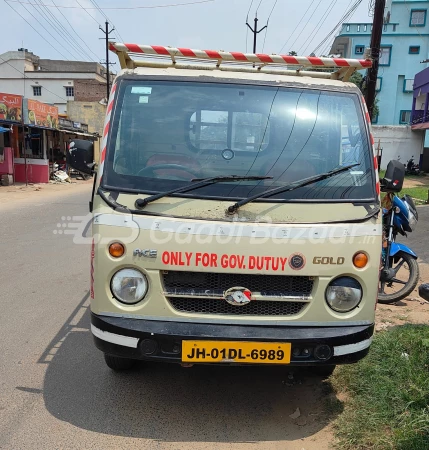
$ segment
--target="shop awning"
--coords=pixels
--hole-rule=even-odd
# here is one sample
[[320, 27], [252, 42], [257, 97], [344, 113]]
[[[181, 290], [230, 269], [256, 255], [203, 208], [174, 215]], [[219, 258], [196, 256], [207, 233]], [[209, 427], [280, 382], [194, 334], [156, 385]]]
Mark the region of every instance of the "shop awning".
[[9, 128], [5, 128], [1, 126], [0, 127], [0, 133], [2, 133], [9, 132], [10, 130]]

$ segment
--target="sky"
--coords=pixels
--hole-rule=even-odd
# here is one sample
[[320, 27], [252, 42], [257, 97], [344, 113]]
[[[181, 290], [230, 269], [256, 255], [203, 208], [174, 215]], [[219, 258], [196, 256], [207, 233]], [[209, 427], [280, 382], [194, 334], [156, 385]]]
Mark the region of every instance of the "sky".
[[[258, 26], [263, 27], [270, 16], [267, 30], [258, 34], [257, 53], [286, 53], [294, 49], [299, 55], [309, 55], [335, 26], [343, 14], [357, 0], [157, 0], [0, 0], [0, 14], [3, 19], [3, 38], [0, 42], [0, 53], [24, 47], [44, 59], [60, 59], [105, 61], [104, 34], [99, 30], [99, 24], [103, 25], [107, 18], [117, 28], [110, 36], [118, 42], [231, 51], [252, 51], [252, 37], [245, 24], [247, 13], [252, 26], [256, 10], [259, 21]], [[368, 13], [368, 0], [363, 0], [348, 22], [373, 22]], [[113, 71], [119, 70], [119, 63], [115, 55], [111, 53], [111, 61], [116, 61]], [[179, 6], [166, 5], [200, 2]], [[166, 6], [155, 8], [140, 8], [149, 6]], [[118, 7], [131, 9], [108, 9]]]

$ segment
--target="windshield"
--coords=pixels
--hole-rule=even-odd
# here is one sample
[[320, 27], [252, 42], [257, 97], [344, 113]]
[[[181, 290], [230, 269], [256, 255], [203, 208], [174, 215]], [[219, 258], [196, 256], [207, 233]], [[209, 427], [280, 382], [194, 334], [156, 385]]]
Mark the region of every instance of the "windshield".
[[371, 166], [371, 153], [358, 96], [353, 93], [342, 93], [310, 89], [197, 82], [133, 80], [121, 80], [112, 121], [103, 181], [103, 186], [154, 194], [186, 186], [192, 179], [232, 175], [243, 176], [269, 176], [273, 179], [215, 183], [185, 194], [175, 194], [187, 197], [235, 200], [251, 196], [288, 183], [327, 172], [344, 165], [360, 164], [353, 169], [329, 179], [291, 191], [281, 192], [269, 198], [257, 200], [267, 202], [306, 199], [350, 201], [375, 198], [374, 183]]

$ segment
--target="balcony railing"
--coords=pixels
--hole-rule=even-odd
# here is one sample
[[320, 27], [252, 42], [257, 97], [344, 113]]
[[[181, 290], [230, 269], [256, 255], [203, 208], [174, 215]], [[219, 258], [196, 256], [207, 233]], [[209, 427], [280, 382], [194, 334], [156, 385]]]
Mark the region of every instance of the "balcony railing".
[[429, 122], [429, 112], [426, 113], [426, 115], [424, 110], [416, 110], [412, 115], [410, 124], [413, 125]]

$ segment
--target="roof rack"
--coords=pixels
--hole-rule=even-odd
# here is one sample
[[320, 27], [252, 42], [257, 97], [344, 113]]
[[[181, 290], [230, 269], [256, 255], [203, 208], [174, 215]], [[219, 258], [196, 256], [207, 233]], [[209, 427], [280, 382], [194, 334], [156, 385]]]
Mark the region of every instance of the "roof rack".
[[[370, 68], [372, 64], [372, 59], [352, 59], [303, 56], [256, 54], [207, 50], [198, 50], [192, 49], [110, 42], [109, 49], [118, 55], [122, 69], [134, 69], [138, 67], [145, 67], [208, 70], [218, 70], [240, 72], [254, 72], [299, 76], [309, 76], [315, 78], [333, 79], [347, 81], [354, 71]], [[143, 59], [132, 59], [131, 55], [135, 57], [143, 57]], [[317, 70], [307, 70], [311, 68]]]

